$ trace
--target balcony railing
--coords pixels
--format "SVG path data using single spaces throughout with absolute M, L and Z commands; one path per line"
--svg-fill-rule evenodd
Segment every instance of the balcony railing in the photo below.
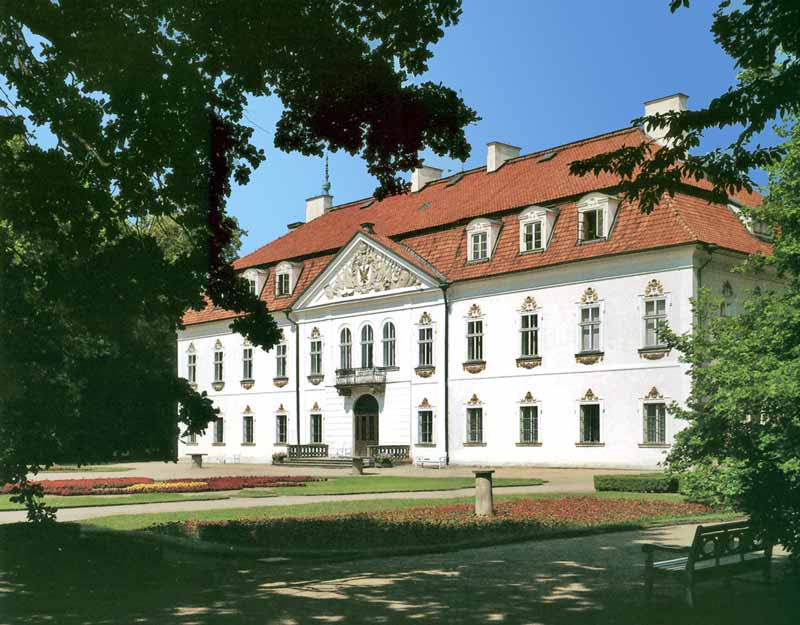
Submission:
M 371 368 L 360 368 L 340 369 L 336 370 L 336 387 L 341 394 L 349 394 L 350 390 L 355 386 L 384 387 L 386 382 L 386 369 L 379 367 L 373 367 Z

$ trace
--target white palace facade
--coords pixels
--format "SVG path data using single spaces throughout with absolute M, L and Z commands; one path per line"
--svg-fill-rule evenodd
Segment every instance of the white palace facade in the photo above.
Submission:
M 414 172 L 410 192 L 377 201 L 368 198 L 335 207 L 328 193 L 307 200 L 305 223 L 291 224 L 288 233 L 234 263 L 272 312 L 283 332 L 283 341 L 269 351 L 254 347 L 229 329 L 233 313 L 211 307 L 187 313 L 178 340 L 179 375 L 209 394 L 221 413 L 205 434 L 179 439 L 179 455 L 205 453 L 208 461 L 271 462 L 274 453 L 301 448 L 332 457 L 388 453 L 397 457 L 443 459 L 452 464 L 656 468 L 683 424 L 670 415 L 668 405 L 685 402 L 690 384 L 686 364 L 663 344 L 658 328 L 665 323 L 678 332 L 689 331 L 692 323 L 691 299 L 703 286 L 725 299 L 722 314 L 731 314 L 754 287 L 769 288 L 771 279 L 730 272 L 749 254 L 769 251 L 768 243 L 738 214 L 741 206 L 761 202 L 756 194 L 742 194 L 721 205 L 707 201 L 708 184 L 691 181 L 648 215 L 618 197 L 612 176 L 571 177 L 568 163 L 620 147 L 663 138 L 632 127 L 522 156 L 517 147 L 497 142 L 488 145 L 486 166 L 443 178 L 440 170 L 425 166 Z M 646 104 L 648 111 L 685 107 L 686 97 L 680 94 Z

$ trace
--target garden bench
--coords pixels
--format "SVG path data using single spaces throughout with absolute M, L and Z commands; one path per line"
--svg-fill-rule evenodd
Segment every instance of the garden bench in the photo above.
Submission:
M 435 458 L 427 457 L 415 457 L 415 465 L 423 469 L 426 465 L 435 467 L 438 469 L 444 468 L 446 465 L 446 456 L 440 456 Z
M 646 544 L 641 547 L 646 555 L 645 568 L 645 590 L 647 598 L 651 597 L 655 577 L 673 578 L 681 582 L 685 590 L 685 599 L 690 608 L 694 605 L 693 590 L 694 584 L 713 579 L 724 578 L 728 581 L 731 576 L 754 571 L 761 571 L 765 579 L 769 581 L 772 550 L 772 544 L 760 537 L 756 536 L 748 521 L 741 521 L 707 526 L 698 526 L 691 547 L 675 547 L 653 544 Z M 655 552 L 671 553 L 675 556 L 666 560 L 655 560 Z
M 190 456 L 193 468 L 202 468 L 203 456 L 209 455 L 206 453 L 188 453 L 185 455 Z

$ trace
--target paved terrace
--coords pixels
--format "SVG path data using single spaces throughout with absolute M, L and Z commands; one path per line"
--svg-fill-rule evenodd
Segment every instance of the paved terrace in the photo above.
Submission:
M 121 514 L 139 514 L 157 512 L 195 511 L 313 503 L 334 500 L 394 499 L 444 499 L 474 495 L 474 488 L 428 492 L 423 491 L 344 495 L 279 496 L 266 498 L 236 498 L 202 501 L 194 501 L 62 509 L 58 513 L 59 521 L 74 521 Z M 132 471 L 120 472 L 50 473 L 40 474 L 39 479 L 64 479 L 131 476 L 164 479 L 183 477 L 207 477 L 229 475 L 317 475 L 332 477 L 350 475 L 350 469 L 329 469 L 247 464 L 207 464 L 201 469 L 194 468 L 185 463 L 132 463 L 123 465 L 133 467 Z M 562 469 L 519 467 L 505 467 L 496 469 L 495 478 L 539 478 L 547 481 L 539 486 L 496 488 L 494 493 L 593 492 L 593 475 L 599 473 L 625 473 L 625 471 L 601 469 Z M 471 477 L 473 467 L 450 467 L 443 469 L 421 469 L 408 464 L 388 469 L 368 469 L 365 474 L 440 477 Z M 0 524 L 26 520 L 24 511 L 0 511 Z

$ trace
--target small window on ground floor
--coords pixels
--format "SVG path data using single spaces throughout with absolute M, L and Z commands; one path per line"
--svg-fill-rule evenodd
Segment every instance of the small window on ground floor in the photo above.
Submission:
M 317 413 L 310 415 L 310 424 L 311 428 L 310 437 L 310 442 L 314 444 L 321 444 L 323 440 L 322 415 Z
M 219 444 L 224 444 L 224 420 L 222 417 L 218 417 L 215 421 L 214 426 L 214 443 Z
M 418 413 L 418 443 L 423 444 L 433 444 L 433 412 L 430 410 L 420 410 Z
M 483 443 L 483 425 L 482 423 L 483 413 L 483 408 L 467 408 L 467 443 Z
M 254 417 L 251 415 L 245 415 L 243 418 L 243 443 L 248 444 L 254 443 Z
M 288 438 L 287 437 L 288 432 L 287 425 L 287 414 L 277 414 L 276 417 L 276 443 L 287 443 Z
M 601 442 L 600 427 L 600 405 L 596 403 L 590 404 L 582 404 L 580 407 L 580 443 L 597 443 Z
M 535 443 L 539 442 L 539 424 L 538 405 L 520 406 L 520 443 Z
M 666 444 L 666 409 L 664 403 L 648 403 L 644 405 L 644 444 Z

